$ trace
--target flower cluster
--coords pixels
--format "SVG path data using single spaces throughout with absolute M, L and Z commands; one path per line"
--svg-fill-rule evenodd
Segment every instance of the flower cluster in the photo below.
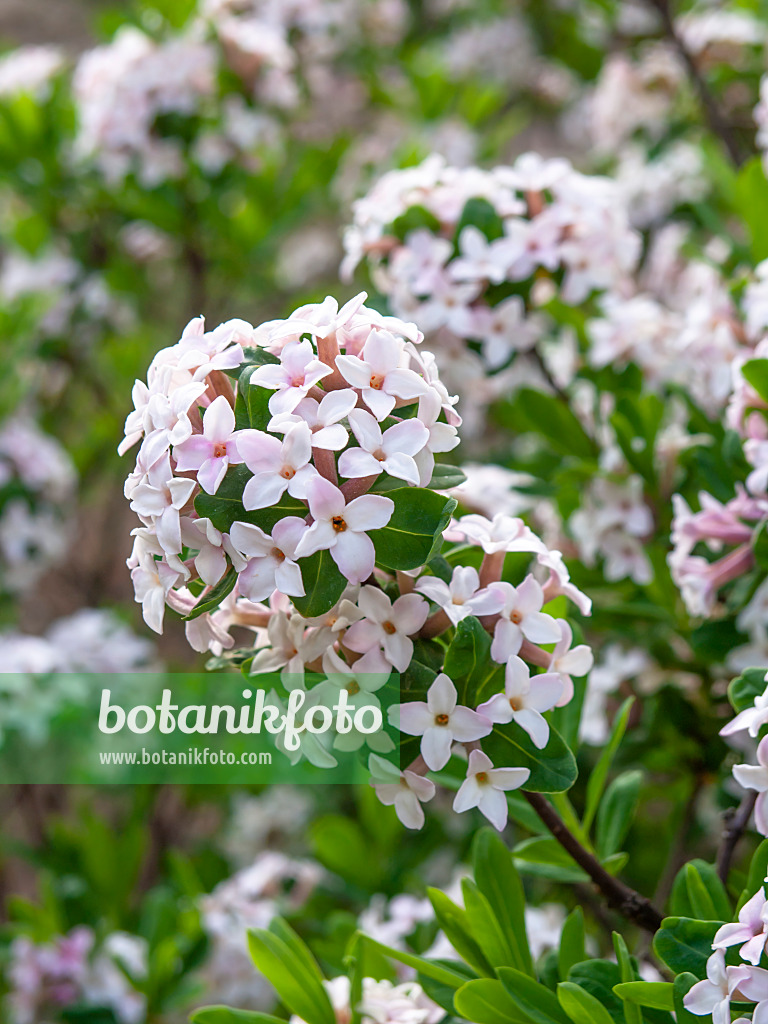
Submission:
M 256 329 L 241 321 L 230 321 L 207 333 L 200 318 L 189 324 L 178 344 L 158 354 L 149 369 L 147 385 L 137 381 L 122 452 L 143 437 L 135 469 L 126 483 L 126 495 L 144 524 L 137 532 L 130 568 L 147 623 L 160 632 L 165 603 L 184 612 L 206 616 L 191 627 L 193 647 L 208 630 L 209 640 L 224 644 L 221 622 L 210 615 L 230 592 L 256 605 L 278 592 L 309 616 L 328 613 L 348 585 L 359 585 L 370 577 L 379 552 L 392 537 L 386 527 L 419 511 L 428 521 L 434 509 L 438 512 L 423 553 L 427 557 L 448 502 L 425 490 L 435 471 L 435 455 L 457 445 L 455 403 L 439 382 L 430 353 L 418 351 L 421 336 L 415 327 L 366 308 L 361 294 L 340 310 L 334 300 L 299 309 L 286 320 L 267 323 Z M 274 651 L 294 651 L 281 664 L 287 664 L 318 643 L 277 607 L 269 629 Z M 396 568 L 416 569 L 424 540 L 397 560 Z M 199 603 L 185 584 L 198 579 L 208 590 Z M 253 670 L 268 668 L 258 661 Z
M 42 432 L 33 421 L 19 413 L 0 424 L 0 564 L 2 568 L 2 589 L 16 593 L 26 590 L 38 580 L 43 572 L 65 554 L 68 541 L 68 517 L 72 510 L 76 483 L 76 474 L 70 458 L 57 441 Z
M 82 926 L 45 944 L 37 944 L 25 937 L 16 938 L 10 947 L 11 960 L 8 972 L 10 988 L 6 1001 L 10 1024 L 35 1024 L 39 1021 L 57 1017 L 62 1009 L 77 1004 L 83 1007 L 108 1008 L 118 1024 L 138 1024 L 145 1019 L 145 999 L 127 980 L 126 971 L 138 980 L 146 973 L 146 952 L 143 941 L 134 936 L 118 932 L 109 935 L 96 950 L 96 939 L 90 928 Z
M 536 307 L 556 295 L 567 304 L 580 304 L 596 290 L 614 289 L 638 262 L 640 240 L 628 223 L 613 184 L 606 179 L 581 175 L 564 159 L 545 160 L 529 152 L 511 165 L 488 170 L 449 167 L 436 154 L 417 167 L 386 173 L 365 198 L 354 203 L 354 217 L 344 239 L 346 254 L 341 273 L 349 277 L 361 260 L 366 259 L 377 287 L 385 294 L 394 313 L 414 318 L 430 337 L 449 385 L 466 393 L 471 386 L 473 402 L 487 403 L 510 388 L 512 378 L 503 372 L 516 353 L 531 351 L 552 325 Z

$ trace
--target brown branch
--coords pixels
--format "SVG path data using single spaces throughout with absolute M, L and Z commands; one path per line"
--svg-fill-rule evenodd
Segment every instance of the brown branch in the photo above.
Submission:
M 737 167 L 741 166 L 745 158 L 732 127 L 723 114 L 717 102 L 699 69 L 694 58 L 687 48 L 678 34 L 671 8 L 670 0 L 648 0 L 649 4 L 660 14 L 666 36 L 677 52 L 685 67 L 705 115 L 709 128 L 722 142 L 733 164 Z
M 656 932 L 661 925 L 662 915 L 649 900 L 609 873 L 593 854 L 589 853 L 569 830 L 543 794 L 523 791 L 524 796 L 553 836 L 588 875 L 606 899 L 607 903 L 627 919 L 650 932 Z
M 757 797 L 757 791 L 750 791 L 745 794 L 738 808 L 728 810 L 724 816 L 725 825 L 721 843 L 717 855 L 716 864 L 718 875 L 723 883 L 726 883 L 735 849 L 746 828 L 754 808 Z

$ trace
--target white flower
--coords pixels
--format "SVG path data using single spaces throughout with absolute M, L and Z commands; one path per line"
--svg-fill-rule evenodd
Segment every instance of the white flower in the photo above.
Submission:
M 421 829 L 425 819 L 421 803 L 427 802 L 433 798 L 436 790 L 434 783 L 420 775 L 408 770 L 401 773 L 389 762 L 375 754 L 369 756 L 369 769 L 372 776 L 371 783 L 379 800 L 386 806 L 394 806 L 398 818 L 405 827 L 413 829 Z
M 300 341 L 289 341 L 281 351 L 279 364 L 267 364 L 257 367 L 250 376 L 250 384 L 273 389 L 275 392 L 269 401 L 270 412 L 274 415 L 292 412 L 313 385 L 332 372 L 332 367 L 328 366 L 317 358 L 311 342 L 307 339 Z
M 394 510 L 394 502 L 385 496 L 365 494 L 347 503 L 341 490 L 322 477 L 317 476 L 308 483 L 307 494 L 310 511 L 314 521 L 302 537 L 296 549 L 296 556 L 301 558 L 327 548 L 342 573 L 353 584 L 361 583 L 370 576 L 375 564 L 375 548 L 366 531 L 382 528 L 388 524 Z
M 300 569 L 296 561 L 296 547 L 306 528 L 306 522 L 298 517 L 286 516 L 276 523 L 270 536 L 254 524 L 234 522 L 230 530 L 230 541 L 236 551 L 248 559 L 247 565 L 239 572 L 238 589 L 242 595 L 255 602 L 263 601 L 276 589 L 289 596 L 303 596 L 305 592 Z
M 529 779 L 530 771 L 526 768 L 494 768 L 490 759 L 481 750 L 472 750 L 469 756 L 467 775 L 457 793 L 453 803 L 453 809 L 459 813 L 477 807 L 496 829 L 502 831 L 507 822 L 508 810 L 505 792 L 519 788 Z
M 517 588 L 503 581 L 489 584 L 488 590 L 497 600 L 496 609 L 500 617 L 495 627 L 491 653 L 494 660 L 503 664 L 520 650 L 524 638 L 535 644 L 557 643 L 561 636 L 560 629 L 553 617 L 541 611 L 543 603 L 543 590 L 533 576 L 528 575 Z
M 304 421 L 310 429 L 312 448 L 334 451 L 340 451 L 346 446 L 349 439 L 348 431 L 341 422 L 354 408 L 357 401 L 357 394 L 351 388 L 328 392 L 320 402 L 310 397 L 302 399 L 291 413 L 283 413 L 273 418 L 268 425 L 270 431 L 285 433 L 291 424 Z
M 307 498 L 307 486 L 317 475 L 317 470 L 310 463 L 312 455 L 310 430 L 305 423 L 301 422 L 291 426 L 286 433 L 283 441 L 263 431 L 247 429 L 238 433 L 237 444 L 239 453 L 248 468 L 255 475 L 246 484 L 243 493 L 243 505 L 248 510 L 268 507 L 278 502 L 286 490 L 294 497 L 301 499 Z
M 358 478 L 378 475 L 383 471 L 414 486 L 419 485 L 419 470 L 413 457 L 425 447 L 429 440 L 429 430 L 417 419 L 405 420 L 392 426 L 382 433 L 376 418 L 364 410 L 354 409 L 349 414 L 349 424 L 360 446 L 347 449 L 340 456 L 338 466 L 339 473 L 346 478 Z
M 442 769 L 449 761 L 453 741 L 468 742 L 479 739 L 491 732 L 492 724 L 488 718 L 467 707 L 457 705 L 457 690 L 447 674 L 441 673 L 435 679 L 427 692 L 427 702 L 410 702 L 394 706 L 390 710 L 390 720 L 403 732 L 409 735 L 422 736 L 421 753 L 427 766 L 434 771 Z
M 405 672 L 409 665 L 413 654 L 413 642 L 410 638 L 421 629 L 428 615 L 428 604 L 423 598 L 415 594 L 406 594 L 391 602 L 384 592 L 374 586 L 364 586 L 360 592 L 357 604 L 364 617 L 350 626 L 344 637 L 344 644 L 352 651 L 364 653 L 381 646 L 388 661 L 400 672 Z
M 416 589 L 438 605 L 447 615 L 454 625 L 469 615 L 485 615 L 498 611 L 498 600 L 495 594 L 487 589 L 480 590 L 478 572 L 471 566 L 456 566 L 453 571 L 450 583 L 446 583 L 437 577 L 429 576 L 422 577 L 416 584 Z
M 361 389 L 363 400 L 379 421 L 385 419 L 395 406 L 397 399 L 412 400 L 427 392 L 427 383 L 413 370 L 401 367 L 404 346 L 394 335 L 382 330 L 373 330 L 363 347 L 360 357 L 340 355 L 336 357 L 336 365 L 346 380 L 354 387 Z
M 542 713 L 555 707 L 563 692 L 563 683 L 557 674 L 545 673 L 531 677 L 527 664 L 517 657 L 511 657 L 507 663 L 505 673 L 505 693 L 495 695 L 478 707 L 478 712 L 492 722 L 504 724 L 514 721 L 529 734 L 534 744 L 541 750 L 545 747 L 549 738 L 549 726 Z

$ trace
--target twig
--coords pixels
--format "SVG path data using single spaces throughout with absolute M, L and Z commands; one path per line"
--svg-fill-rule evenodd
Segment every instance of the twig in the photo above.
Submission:
M 726 883 L 735 849 L 750 819 L 758 795 L 756 791 L 751 791 L 746 793 L 738 807 L 727 812 L 724 817 L 725 823 L 722 839 L 717 855 L 716 864 L 718 874 L 722 882 Z
M 661 925 L 662 915 L 648 899 L 608 873 L 599 861 L 581 845 L 574 835 L 570 832 L 552 806 L 542 794 L 524 791 L 524 796 L 554 837 L 589 876 L 606 899 L 609 905 L 627 919 L 650 932 L 656 932 Z
M 684 44 L 677 31 L 669 0 L 648 0 L 649 4 L 658 12 L 661 18 L 666 36 L 675 48 L 685 66 L 704 112 L 710 129 L 721 140 L 727 151 L 731 160 L 736 167 L 740 167 L 745 160 L 737 139 L 701 73 L 693 57 Z

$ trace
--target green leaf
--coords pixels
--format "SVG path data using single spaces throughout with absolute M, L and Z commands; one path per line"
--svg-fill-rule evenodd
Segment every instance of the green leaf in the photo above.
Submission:
M 555 994 L 543 985 L 525 974 L 510 968 L 500 968 L 497 973 L 508 994 L 517 1007 L 536 1024 L 570 1024 L 568 1017 L 563 1011 Z
M 227 595 L 234 589 L 237 579 L 237 571 L 231 566 L 219 582 L 208 591 L 204 593 L 199 601 L 184 619 L 184 621 L 192 620 L 207 612 L 215 611 Z
M 620 775 L 609 785 L 600 804 L 597 817 L 596 840 L 596 847 L 599 857 L 605 858 L 619 851 L 633 820 L 636 810 L 643 773 L 639 770 L 631 770 Z
M 463 228 L 470 225 L 477 227 L 489 241 L 503 237 L 504 233 L 504 224 L 495 207 L 485 198 L 470 198 L 465 205 L 456 227 L 455 237 L 455 244 L 458 245 Z
M 420 984 L 427 995 L 450 1014 L 454 1014 L 454 998 L 458 987 L 454 984 L 450 986 L 442 984 L 420 973 L 418 977 Z M 469 966 L 458 960 L 437 960 L 432 963 L 437 963 L 450 968 L 463 976 L 465 982 L 475 980 L 478 976 Z
M 309 1024 L 336 1024 L 335 1015 L 325 988 L 319 980 L 316 971 L 308 969 L 305 956 L 300 957 L 282 938 L 267 930 L 255 929 L 248 931 L 248 944 L 250 953 L 255 965 L 274 987 L 280 999 L 291 1012 L 298 1015 Z
M 390 958 L 416 970 L 420 974 L 432 979 L 439 984 L 458 989 L 466 983 L 467 978 L 465 965 L 457 962 L 455 966 L 446 961 L 432 960 L 404 951 L 393 949 L 378 942 L 367 935 L 363 935 L 365 942 L 371 945 Z
M 768 872 L 768 839 L 764 839 L 757 848 L 750 863 L 746 886 L 739 900 L 737 911 L 754 895 L 763 884 Z M 724 920 L 730 920 L 727 915 Z
M 752 257 L 756 263 L 768 257 L 768 185 L 760 156 L 755 156 L 739 170 L 735 184 L 736 210 L 745 223 L 750 236 Z
M 766 673 L 766 667 L 759 668 L 755 667 L 744 670 L 741 675 L 731 681 L 728 688 L 728 696 L 731 704 L 738 713 L 753 706 L 755 698 L 763 694 L 768 686 L 765 679 Z
M 622 984 L 630 984 L 635 982 L 635 970 L 623 937 L 619 933 L 613 932 L 613 943 L 619 967 Z M 634 1003 L 624 1000 L 624 1024 L 643 1024 L 642 1015 L 638 1007 Z M 615 990 L 620 986 L 614 986 L 614 993 L 621 995 Z
M 514 847 L 513 852 L 516 864 L 521 871 L 565 883 L 582 883 L 588 881 L 588 876 L 553 837 L 534 837 L 521 842 Z
M 215 527 L 223 532 L 229 532 L 233 522 L 238 521 L 255 524 L 269 534 L 278 521 L 288 515 L 306 517 L 307 505 L 285 493 L 277 504 L 264 509 L 246 511 L 242 503 L 242 496 L 245 485 L 252 475 L 244 464 L 229 469 L 215 496 L 202 492 L 195 498 L 195 509 L 200 517 L 209 518 Z
M 721 921 L 701 921 L 680 917 L 670 917 L 664 919 L 661 927 L 654 937 L 653 946 L 656 955 L 675 973 L 691 972 L 700 980 L 706 976 L 706 963 L 712 952 L 711 946 L 715 933 L 721 925 Z
M 458 623 L 454 636 L 445 654 L 443 671 L 455 682 L 459 696 L 459 703 L 474 707 L 487 695 L 503 688 L 504 667 L 494 662 L 490 656 L 491 638 L 475 616 L 467 616 Z M 497 678 L 499 686 L 494 686 Z
M 613 1020 L 608 1012 L 598 1000 L 576 984 L 569 982 L 560 982 L 557 987 L 557 997 L 562 1008 L 568 1015 L 573 1024 L 613 1024 Z
M 464 878 L 461 884 L 467 918 L 471 931 L 488 963 L 494 968 L 516 965 L 516 951 L 508 940 L 509 937 L 501 927 L 489 902 L 472 880 Z
M 657 982 L 634 981 L 630 982 L 623 982 L 615 986 L 613 990 L 622 1000 L 640 1006 L 656 1009 L 672 1011 L 674 1007 L 673 984 L 668 982 Z
M 478 979 L 465 984 L 455 993 L 454 1002 L 456 1013 L 462 1018 L 475 1024 L 530 1024 L 530 1017 L 519 1012 L 518 1007 L 500 981 L 488 979 Z
M 433 233 L 440 233 L 440 224 L 435 215 L 421 205 L 413 205 L 392 223 L 392 231 L 402 242 L 410 232 L 422 229 L 426 229 Z
M 516 722 L 503 726 L 495 725 L 491 734 L 483 740 L 483 749 L 497 767 L 527 767 L 531 775 L 522 788 L 527 791 L 549 793 L 566 791 L 574 784 L 578 774 L 574 755 L 556 729 L 550 726 L 550 739 L 543 750 L 538 749 L 524 730 Z
M 514 952 L 514 967 L 533 976 L 533 966 L 527 936 L 525 921 L 525 896 L 519 873 L 515 867 L 512 853 L 496 831 L 484 827 L 477 833 L 473 848 L 473 858 L 474 876 L 479 889 L 489 902 Z
M 724 917 L 719 913 L 713 893 L 709 889 L 697 867 L 690 862 L 684 868 L 687 891 L 693 912 L 692 916 L 699 919 L 708 920 L 729 920 L 731 915 L 730 908 L 727 904 L 726 896 L 726 908 L 727 912 Z M 722 885 L 718 877 L 717 881 L 722 889 Z
M 621 1000 L 613 991 L 614 987 L 622 981 L 621 971 L 618 964 L 604 959 L 589 959 L 574 966 L 569 973 L 567 981 L 577 985 L 596 999 L 605 1009 L 616 1024 L 624 1024 L 624 1006 Z
M 436 463 L 433 474 L 428 486 L 431 490 L 447 490 L 457 487 L 466 482 L 466 474 L 458 467 L 449 464 L 441 463 Z
M 509 402 L 497 404 L 495 415 L 503 425 L 517 432 L 533 432 L 546 438 L 554 450 L 565 456 L 583 459 L 595 459 L 596 447 L 567 403 L 558 397 L 524 387 Z
M 757 393 L 763 401 L 768 402 L 768 359 L 758 359 L 749 359 L 742 365 L 741 370 L 742 374 L 745 379 Z
M 584 831 L 588 832 L 598 809 L 612 761 L 625 733 L 631 709 L 634 702 L 634 697 L 629 697 L 622 705 L 616 716 L 610 737 L 595 767 L 590 774 L 587 784 L 586 806 L 583 821 Z
M 253 370 L 253 366 L 249 365 L 242 371 L 238 380 L 237 394 L 234 411 L 237 430 L 250 429 L 265 431 L 271 418 L 268 403 L 274 392 L 257 385 L 250 385 L 249 380 Z
M 644 394 L 640 396 L 624 395 L 618 399 L 615 411 L 610 418 L 618 443 L 630 466 L 648 481 L 655 481 L 656 473 L 654 456 L 656 436 L 664 413 L 664 404 L 656 394 Z
M 295 596 L 291 599 L 299 613 L 308 618 L 325 614 L 336 604 L 348 583 L 334 561 L 329 550 L 322 550 L 300 560 L 299 564 L 306 596 L 301 597 Z
M 675 878 L 670 896 L 669 905 L 673 916 L 688 917 L 711 920 L 719 919 L 725 921 L 730 920 L 732 915 L 731 902 L 715 868 L 701 859 L 694 859 L 684 866 Z
M 238 1010 L 220 1006 L 210 1006 L 196 1010 L 189 1017 L 191 1024 L 286 1024 L 280 1018 L 264 1013 Z
M 442 535 L 457 504 L 455 499 L 445 497 L 425 488 L 403 487 L 386 493 L 396 506 L 387 525 L 381 529 L 369 531 L 369 535 L 375 546 L 377 563 L 387 568 L 398 570 L 408 570 L 421 567 L 437 554 L 442 542 Z
M 449 897 L 439 890 L 432 888 L 427 888 L 427 895 L 433 907 L 437 921 L 451 944 L 459 954 L 478 974 L 493 977 L 494 971 L 473 933 L 468 913 L 451 901 Z
M 567 917 L 563 926 L 558 954 L 558 970 L 561 980 L 566 980 L 572 967 L 586 959 L 584 917 L 581 908 L 577 906 Z

